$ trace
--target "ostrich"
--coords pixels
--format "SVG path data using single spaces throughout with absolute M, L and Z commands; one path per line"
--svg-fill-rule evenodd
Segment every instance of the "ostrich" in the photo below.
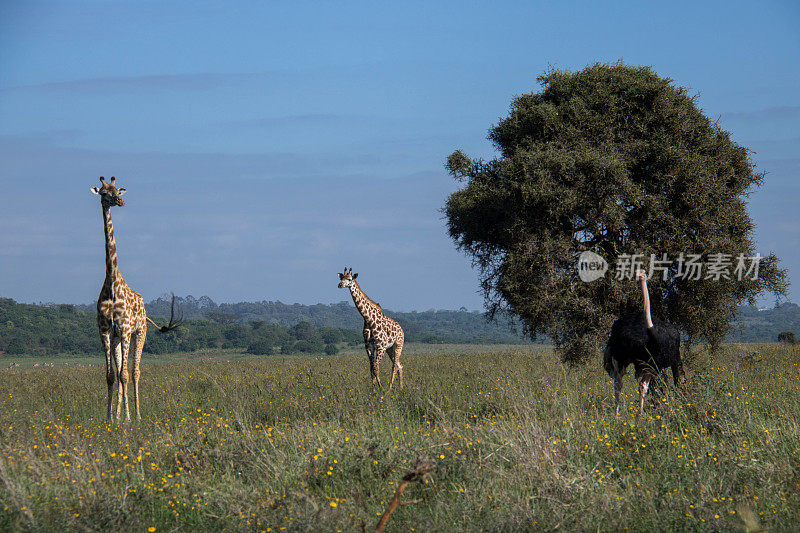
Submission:
M 679 352 L 680 338 L 679 332 L 673 325 L 651 316 L 646 274 L 642 271 L 637 271 L 636 277 L 641 281 L 645 311 L 627 314 L 614 321 L 604 354 L 604 368 L 614 381 L 616 415 L 619 416 L 622 381 L 628 365 L 633 363 L 636 377 L 640 379 L 640 414 L 643 414 L 644 400 L 652 376 L 667 367 L 671 367 L 675 384 L 677 387 L 683 374 L 682 363 Z

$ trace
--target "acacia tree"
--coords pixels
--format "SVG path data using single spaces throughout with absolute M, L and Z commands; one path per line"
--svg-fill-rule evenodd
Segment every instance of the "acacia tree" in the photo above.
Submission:
M 704 340 L 715 346 L 723 339 L 740 304 L 767 290 L 778 297 L 787 295 L 786 274 L 772 253 L 761 258 L 757 280 L 733 275 L 737 255 L 754 256 L 754 225 L 747 212 L 747 196 L 764 181 L 764 172 L 757 172 L 747 149 L 732 141 L 729 134 L 704 115 L 686 89 L 656 75 L 651 68 L 596 64 L 576 73 L 552 69 L 539 78 L 543 90 L 514 98 L 509 115 L 489 130 L 489 138 L 501 155 L 492 161 L 473 160 L 458 150 L 449 156 L 446 165 L 451 175 L 466 185 L 448 198 L 445 209 L 450 236 L 480 270 L 481 283 L 490 317 L 503 312 L 520 317 L 528 335 L 546 334 L 554 340 L 565 362 L 580 363 L 599 351 L 614 320 L 623 313 L 641 309 L 641 297 L 632 280 L 617 280 L 613 270 L 625 253 L 670 260 L 666 273 L 650 279 L 652 305 L 657 314 L 675 324 L 689 339 Z M 678 276 L 678 254 L 703 254 L 704 262 L 713 254 L 727 254 L 734 264 L 729 270 L 729 279 L 692 279 Z M 580 281 L 576 268 L 577 254 L 589 250 L 601 255 L 612 267 L 602 279 L 589 283 Z

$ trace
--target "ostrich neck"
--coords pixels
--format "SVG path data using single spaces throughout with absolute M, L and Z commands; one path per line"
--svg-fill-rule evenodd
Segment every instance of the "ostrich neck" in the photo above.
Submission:
M 357 283 L 354 281 L 350 287 L 351 296 L 358 310 L 364 319 L 368 322 L 370 322 L 370 311 L 375 304 L 369 299 Z
M 119 274 L 117 263 L 117 257 L 115 240 L 113 226 L 109 207 L 104 206 L 103 209 L 105 244 L 106 279 L 115 279 Z
M 641 283 L 643 295 L 644 305 L 644 313 L 646 322 L 648 329 L 653 328 L 653 323 L 651 318 L 650 305 L 649 294 L 648 292 L 646 278 L 642 278 Z

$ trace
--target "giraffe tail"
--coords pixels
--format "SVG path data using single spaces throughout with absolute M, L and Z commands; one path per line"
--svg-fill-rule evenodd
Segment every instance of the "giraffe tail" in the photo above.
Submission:
M 147 321 L 153 324 L 157 328 L 159 332 L 164 333 L 174 330 L 181 326 L 183 320 L 182 316 L 176 322 L 175 317 L 175 297 L 172 293 L 171 308 L 171 312 L 170 319 L 168 325 L 164 326 L 160 326 L 154 321 L 150 318 L 146 317 Z

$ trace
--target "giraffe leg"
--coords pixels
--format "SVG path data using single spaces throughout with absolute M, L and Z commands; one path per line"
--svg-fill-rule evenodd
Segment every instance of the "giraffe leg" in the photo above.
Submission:
M 622 390 L 623 384 L 621 375 L 615 372 L 614 377 L 614 389 L 615 399 L 616 415 L 618 418 L 620 411 L 620 395 Z
M 376 381 L 379 388 L 382 387 L 380 382 L 379 365 L 382 358 L 387 348 L 386 343 L 382 341 L 377 343 L 376 342 L 375 355 L 373 361 L 373 385 Z
M 128 366 L 128 360 L 131 337 L 131 331 L 126 329 L 123 333 L 121 339 L 122 363 L 121 367 L 119 370 L 120 394 L 120 399 L 124 401 L 125 417 L 126 421 L 130 421 L 130 417 L 127 391 L 127 387 L 129 379 Z M 120 417 L 120 406 L 118 406 L 118 420 Z
M 132 364 L 133 384 L 133 391 L 135 407 L 136 417 L 137 420 L 141 420 L 139 401 L 139 385 L 141 356 L 146 337 L 147 330 L 146 323 L 136 334 L 134 338 L 134 356 Z
M 392 373 L 390 382 L 389 391 L 393 390 L 392 389 L 396 374 L 397 374 L 396 357 L 396 344 L 387 349 L 387 354 L 389 355 L 392 366 Z
M 368 358 L 368 362 L 370 366 L 370 371 L 372 372 L 374 365 L 373 366 L 374 350 L 374 343 L 371 337 L 371 331 L 368 327 L 365 320 L 364 328 L 362 332 L 364 339 L 364 344 L 365 348 Z M 373 384 L 375 380 L 375 376 L 373 374 Z
M 364 342 L 365 348 L 367 352 L 368 357 L 371 362 L 371 331 L 365 319 L 362 333 L 364 338 Z
M 103 347 L 106 363 L 107 398 L 107 409 L 106 409 L 109 421 L 112 421 L 112 404 L 113 388 L 115 379 L 114 374 L 114 364 L 112 361 L 112 354 L 111 333 L 108 331 L 100 333 Z
M 403 367 L 400 362 L 400 358 L 402 353 L 402 349 L 404 344 L 404 338 L 401 336 L 396 343 L 395 348 L 395 360 L 394 362 L 399 374 L 400 384 L 401 389 L 404 387 L 403 382 Z
M 366 340 L 365 343 L 365 350 L 370 361 L 372 360 L 372 353 L 375 345 L 368 340 Z
M 645 396 L 648 390 L 651 377 L 649 370 L 645 370 L 640 383 L 640 415 L 643 415 L 644 401 Z
M 114 373 L 118 381 L 117 386 L 116 417 L 117 422 L 119 422 L 121 416 L 122 396 L 122 383 L 120 377 L 120 370 L 122 367 L 122 345 L 121 338 L 112 333 L 112 347 L 114 366 Z
M 375 344 L 371 342 L 366 342 L 365 346 L 368 358 L 368 362 L 373 384 L 374 385 L 377 379 L 375 372 L 375 366 L 374 362 L 375 358 Z
M 393 367 L 391 380 L 389 390 L 391 390 L 396 374 L 399 374 L 400 378 L 400 387 L 403 388 L 403 383 L 402 366 L 399 361 L 402 350 L 403 343 L 402 339 L 398 339 L 392 347 L 386 352 L 389 354 Z
M 380 386 L 379 371 L 379 360 L 377 352 L 378 352 L 377 346 L 373 343 L 371 348 L 370 363 L 370 369 L 372 381 L 372 386 L 376 385 Z

